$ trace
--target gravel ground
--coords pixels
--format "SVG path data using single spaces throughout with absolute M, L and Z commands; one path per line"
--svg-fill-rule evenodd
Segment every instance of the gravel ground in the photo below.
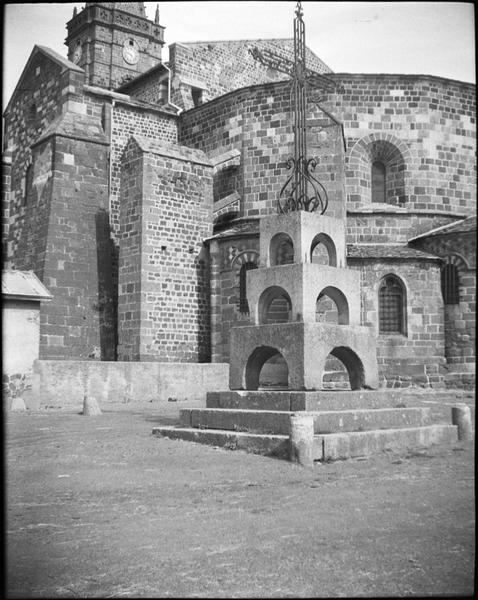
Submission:
M 109 405 L 99 417 L 85 417 L 72 410 L 4 413 L 6 444 L 6 579 L 4 595 L 10 598 L 42 597 L 323 597 L 473 595 L 475 523 L 474 488 L 474 445 L 469 442 L 399 453 L 385 453 L 371 458 L 334 462 L 307 469 L 284 461 L 151 436 L 153 426 L 176 423 L 178 408 L 174 405 Z

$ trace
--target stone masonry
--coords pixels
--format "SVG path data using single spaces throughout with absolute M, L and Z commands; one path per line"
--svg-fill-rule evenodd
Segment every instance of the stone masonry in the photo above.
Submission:
M 158 360 L 166 362 L 206 362 L 210 357 L 209 334 L 209 303 L 208 262 L 202 248 L 202 240 L 211 233 L 212 217 L 212 166 L 203 153 L 189 148 L 156 142 L 135 135 L 127 145 L 123 156 L 121 210 L 119 278 L 119 356 L 121 360 Z

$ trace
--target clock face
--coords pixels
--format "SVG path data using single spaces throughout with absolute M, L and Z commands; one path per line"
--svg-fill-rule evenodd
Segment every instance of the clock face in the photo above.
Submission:
M 73 56 L 73 61 L 76 65 L 78 63 L 82 55 L 82 46 L 80 42 L 79 42 L 74 51 Z
M 123 45 L 123 57 L 126 62 L 133 65 L 137 63 L 139 59 L 139 49 L 138 45 L 136 41 L 132 39 L 127 39 Z

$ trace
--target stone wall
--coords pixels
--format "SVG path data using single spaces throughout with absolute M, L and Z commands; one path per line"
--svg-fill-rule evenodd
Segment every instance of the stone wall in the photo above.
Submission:
M 63 360 L 57 361 L 37 360 L 34 364 L 34 373 L 31 397 L 25 397 L 25 403 L 29 409 L 56 408 L 77 408 L 81 410 L 85 396 L 96 399 L 101 407 L 109 403 L 119 403 L 127 405 L 131 403 L 151 403 L 159 405 L 174 401 L 179 403 L 192 402 L 205 407 L 205 399 L 207 391 L 217 391 L 228 390 L 229 364 L 199 364 L 144 362 L 100 362 Z
M 22 236 L 25 213 L 27 209 L 26 188 L 27 170 L 32 161 L 31 146 L 42 134 L 53 120 L 61 113 L 63 103 L 84 83 L 84 73 L 80 70 L 64 70 L 60 64 L 36 48 L 33 52 L 5 112 L 4 149 L 8 148 L 11 154 L 11 192 L 9 196 L 9 232 L 7 240 L 7 257 L 15 266 L 17 244 Z
M 241 216 L 248 217 L 263 216 L 276 211 L 278 196 L 290 172 L 286 163 L 289 156 L 293 155 L 293 136 L 290 112 L 290 90 L 281 83 L 250 87 L 227 95 L 198 108 L 182 114 L 179 137 L 180 143 L 203 150 L 211 157 L 233 150 L 240 151 L 241 163 L 237 172 L 231 174 L 235 179 L 236 191 L 241 197 Z M 341 127 L 331 119 L 323 115 L 314 103 L 310 108 L 307 121 L 308 129 L 308 139 L 311 155 L 319 158 L 315 175 L 328 191 L 330 206 L 328 213 L 340 217 L 343 213 L 344 200 L 343 175 L 344 150 Z M 216 183 L 224 188 L 226 182 L 222 180 Z M 221 191 L 215 191 L 215 198 L 219 199 Z
M 2 157 L 2 178 L 1 199 L 2 247 L 2 255 L 7 263 L 7 243 L 9 231 L 10 202 L 11 184 L 11 152 L 9 152 Z
M 6 406 L 14 397 L 22 397 L 26 391 L 30 389 L 32 382 L 33 364 L 39 355 L 40 317 L 40 303 L 36 301 L 4 299 L 2 309 L 3 314 L 2 323 L 2 375 L 3 401 Z
M 239 302 L 240 296 L 240 270 L 243 264 L 249 262 L 259 265 L 259 241 L 258 236 L 247 236 L 235 238 L 221 239 L 210 243 L 211 263 L 212 320 L 211 327 L 212 359 L 217 362 L 228 361 L 230 350 L 229 344 L 230 340 L 230 328 L 236 325 L 246 325 L 250 324 L 249 312 L 241 311 Z
M 17 251 L 17 268 L 33 270 L 52 293 L 53 300 L 42 307 L 40 331 L 40 357 L 53 359 L 69 357 L 105 359 L 114 357 L 114 322 L 111 277 L 111 250 L 109 244 L 108 203 L 108 147 L 99 122 L 93 118 L 66 112 L 52 126 L 33 148 L 33 173 L 27 196 L 28 200 L 24 231 Z
M 294 60 L 293 39 L 272 39 L 270 40 L 249 40 L 178 43 L 169 45 L 169 64 L 172 71 L 171 101 L 186 110 L 195 106 L 191 92 L 191 86 L 202 92 L 201 103 L 208 102 L 231 91 L 255 84 L 287 79 L 287 75 L 274 69 L 265 66 L 253 58 L 248 49 L 255 47 L 273 52 L 290 61 Z M 312 52 L 306 48 L 307 67 L 321 73 L 329 73 L 330 69 Z
M 354 75 L 333 74 L 329 76 L 345 87 L 342 94 L 322 94 L 321 106 L 343 123 L 347 151 L 345 161 L 345 184 L 350 242 L 402 242 L 428 229 L 452 222 L 475 210 L 474 199 L 476 187 L 475 157 L 475 89 L 473 85 L 430 76 Z M 202 149 L 209 154 L 234 149 L 241 151 L 242 190 L 239 179 L 237 192 L 242 196 L 241 215 L 246 216 L 261 216 L 275 210 L 275 201 L 286 176 L 285 161 L 292 151 L 292 133 L 290 127 L 290 99 L 282 83 L 275 83 L 245 88 L 221 97 L 181 115 L 180 143 Z M 308 127 L 309 155 L 326 154 L 327 132 L 315 99 L 319 92 L 312 84 L 309 90 Z M 388 164 L 393 186 L 385 203 L 371 203 L 371 166 L 373 158 L 380 158 Z M 334 186 L 330 177 L 324 179 L 319 166 L 318 170 L 327 189 Z M 336 171 L 338 165 L 332 163 L 323 172 Z M 393 219 L 399 219 L 397 228 L 392 226 Z
M 152 140 L 160 140 L 170 143 L 178 142 L 177 133 L 177 120 L 175 116 L 162 111 L 144 107 L 135 106 L 134 103 L 118 102 L 114 105 L 111 127 L 111 169 L 110 192 L 110 205 L 112 232 L 116 239 L 119 228 L 120 198 L 121 168 L 121 158 L 127 142 L 131 136 L 136 134 Z
M 134 80 L 128 85 L 121 87 L 120 91 L 129 95 L 137 100 L 148 103 L 152 105 L 159 106 L 166 104 L 168 101 L 168 87 L 169 75 L 163 65 L 158 66 L 160 67 L 153 68 L 148 72 Z
M 156 360 L 168 362 L 206 362 L 210 357 L 209 334 L 209 267 L 202 240 L 212 233 L 212 166 L 203 153 L 175 145 L 156 142 L 135 135 L 126 146 L 122 168 L 119 281 L 119 359 L 124 360 Z
M 426 251 L 442 257 L 445 262 L 455 265 L 458 271 L 459 285 L 459 302 L 455 304 L 445 304 L 445 355 L 451 371 L 455 370 L 474 371 L 476 362 L 476 230 L 474 231 L 437 234 L 415 241 L 414 245 Z
M 443 387 L 445 334 L 444 311 L 441 295 L 440 261 L 409 259 L 405 261 L 357 259 L 349 257 L 348 262 L 349 267 L 360 270 L 362 280 L 362 324 L 372 326 L 377 332 L 377 355 L 381 384 L 390 387 L 408 387 L 412 385 Z M 384 334 L 378 332 L 379 313 L 378 308 L 378 291 L 381 280 L 388 274 L 396 275 L 406 288 L 406 334 Z
M 362 212 L 365 205 L 380 210 L 384 205 L 371 204 L 371 162 L 378 158 L 390 166 L 390 178 L 395 177 L 394 188 L 388 195 L 386 208 L 390 218 L 402 218 L 399 208 L 404 207 L 412 218 L 409 227 L 410 237 L 429 228 L 429 219 L 438 220 L 434 226 L 446 224 L 445 216 L 464 217 L 475 208 L 476 181 L 475 156 L 476 144 L 475 85 L 431 76 L 332 74 L 331 78 L 337 80 L 344 88 L 342 95 L 328 95 L 322 104 L 343 122 L 348 148 L 346 168 L 347 206 L 350 226 L 355 228 L 357 236 L 380 236 L 384 227 L 383 223 L 375 224 L 373 215 L 368 216 Z M 388 231 L 383 241 L 401 241 L 403 237 L 403 226 L 397 228 L 396 233 Z

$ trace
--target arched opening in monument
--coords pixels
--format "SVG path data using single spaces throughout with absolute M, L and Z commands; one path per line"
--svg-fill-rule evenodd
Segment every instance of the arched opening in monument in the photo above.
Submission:
M 349 309 L 347 300 L 344 294 L 339 289 L 332 286 L 328 286 L 321 291 L 316 301 L 316 322 L 319 322 L 342 325 L 349 325 Z
M 287 390 L 289 387 L 289 375 L 287 363 L 281 353 L 275 348 L 267 346 L 260 346 L 253 351 L 247 362 L 245 372 L 245 389 L 250 390 Z
M 287 292 L 279 286 L 273 286 L 263 291 L 259 301 L 259 323 L 264 324 L 285 323 L 291 321 L 292 309 L 292 305 L 291 300 Z
M 285 233 L 278 233 L 271 239 L 269 251 L 270 259 L 270 265 L 275 266 L 294 263 L 294 245 L 290 236 Z
M 327 357 L 324 368 L 322 384 L 323 389 L 328 390 L 356 390 L 364 388 L 365 383 L 364 370 L 362 362 L 355 352 L 349 348 L 344 346 L 338 346 L 333 349 Z
M 311 263 L 337 267 L 337 255 L 335 245 L 332 239 L 327 234 L 322 233 L 317 235 L 316 235 L 311 245 L 311 252 L 310 259 Z

